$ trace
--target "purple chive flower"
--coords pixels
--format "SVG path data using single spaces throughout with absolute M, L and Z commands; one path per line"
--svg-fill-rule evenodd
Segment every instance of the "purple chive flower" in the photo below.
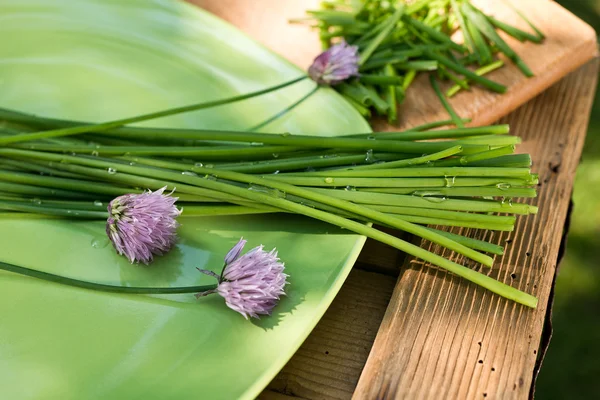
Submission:
M 348 45 L 344 40 L 318 55 L 308 70 L 309 75 L 316 83 L 324 85 L 334 85 L 342 82 L 350 77 L 358 75 L 358 66 L 359 58 L 357 46 Z
M 163 194 L 166 186 L 154 192 L 149 191 L 141 194 L 127 194 L 116 198 L 111 201 L 108 207 L 109 216 L 107 222 L 106 231 L 118 254 L 124 255 L 132 262 L 142 262 L 147 264 L 152 260 L 154 255 L 162 255 L 172 247 L 176 240 L 176 229 L 178 225 L 176 218 L 182 212 L 173 204 L 179 199 L 168 194 Z
M 217 293 L 225 299 L 227 306 L 243 315 L 246 319 L 250 317 L 259 318 L 259 315 L 270 315 L 282 295 L 285 295 L 284 288 L 287 283 L 288 275 L 284 274 L 284 264 L 280 262 L 275 249 L 269 252 L 264 252 L 262 244 L 249 251 L 241 257 L 235 257 L 233 261 L 226 264 L 222 274 L 220 277 L 213 272 L 199 269 L 200 272 L 219 278 L 218 288 L 207 292 L 197 293 L 196 298 L 213 293 Z M 231 253 L 239 255 L 246 241 L 241 239 L 238 243 L 228 254 L 226 260 Z
M 239 257 L 247 241 L 242 238 L 241 238 L 237 244 L 229 251 L 225 257 L 224 262 L 225 260 L 225 265 L 231 264 L 234 261 Z

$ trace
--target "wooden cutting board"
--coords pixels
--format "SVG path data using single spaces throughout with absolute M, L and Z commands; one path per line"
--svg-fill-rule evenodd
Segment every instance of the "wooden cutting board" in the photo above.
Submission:
M 506 115 L 592 58 L 597 54 L 596 33 L 592 28 L 555 2 L 548 0 L 533 0 L 519 1 L 511 0 L 547 37 L 543 44 L 521 43 L 514 39 L 504 36 L 507 42 L 521 57 L 536 75 L 532 78 L 526 78 L 512 63 L 486 76 L 509 87 L 507 93 L 500 95 L 474 86 L 470 91 L 463 91 L 451 99 L 451 104 L 462 118 L 472 118 L 471 126 L 489 124 Z M 306 9 L 319 9 L 319 0 L 188 0 L 228 21 L 258 41 L 305 70 L 320 51 L 318 34 L 303 25 L 289 24 L 288 19 L 303 17 Z M 374 130 L 389 130 L 410 127 L 424 123 L 449 118 L 432 91 L 426 75 L 422 74 L 408 90 L 406 101 L 400 106 L 398 126 L 389 126 L 385 121 L 374 121 Z M 504 0 L 480 0 L 473 2 L 489 13 L 503 21 L 527 31 L 531 31 L 527 25 Z

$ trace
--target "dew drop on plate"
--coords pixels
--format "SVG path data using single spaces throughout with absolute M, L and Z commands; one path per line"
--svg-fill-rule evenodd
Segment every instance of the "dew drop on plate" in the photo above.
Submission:
M 448 187 L 452 187 L 454 186 L 456 177 L 454 176 L 450 177 L 445 177 L 445 186 Z
M 103 203 L 99 200 L 97 200 L 93 202 L 94 206 L 102 207 L 103 205 Z
M 325 183 L 330 184 L 334 183 L 334 178 L 330 177 L 326 177 L 324 180 Z
M 99 239 L 97 238 L 93 238 L 91 241 L 91 246 L 94 248 L 99 249 L 104 248 L 108 245 L 109 241 L 108 238 L 103 238 Z
M 279 156 L 279 154 L 277 153 L 273 153 L 272 156 L 274 158 L 278 158 Z
M 30 201 L 33 201 L 31 202 L 37 205 L 41 205 L 42 204 L 42 200 L 38 198 L 34 198 Z
M 193 176 L 193 177 L 197 176 L 197 174 L 193 172 L 189 171 L 184 171 L 180 174 L 188 176 Z
M 194 162 L 194 167 L 200 168 L 204 166 L 204 164 L 200 162 L 196 162 L 195 164 Z
M 509 183 L 498 183 L 496 186 L 497 188 L 502 190 L 506 190 L 512 187 L 511 186 Z
M 113 175 L 117 173 L 117 170 L 111 167 L 110 166 L 107 170 L 108 174 L 109 174 Z
M 371 149 L 370 149 L 366 152 L 365 157 L 365 161 L 368 162 L 374 162 L 375 160 L 375 158 L 373 154 L 373 150 Z

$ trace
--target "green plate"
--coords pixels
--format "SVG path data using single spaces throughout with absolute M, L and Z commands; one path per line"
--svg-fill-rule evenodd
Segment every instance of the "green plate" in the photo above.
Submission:
M 253 398 L 266 386 L 308 335 L 339 290 L 364 242 L 364 238 L 300 216 L 277 215 L 198 218 L 181 218 L 180 241 L 175 249 L 149 266 L 133 265 L 116 255 L 106 239 L 102 222 L 65 222 L 46 220 L 0 219 L 1 261 L 104 283 L 128 285 L 192 285 L 212 283 L 210 278 L 197 273 L 196 267 L 219 271 L 224 254 L 242 235 L 249 240 L 248 249 L 259 244 L 277 248 L 291 276 L 287 295 L 270 318 L 248 321 L 227 307 L 218 295 L 196 300 L 193 295 L 153 296 L 105 294 L 56 285 L 0 272 L 0 386 L 3 399 L 171 399 L 194 398 L 219 399 Z M 102 121 L 205 100 L 221 98 L 270 86 L 299 76 L 300 70 L 215 17 L 186 4 L 173 1 L 127 0 L 2 0 L 0 8 L 0 106 L 57 117 Z M 243 129 L 256 125 L 309 92 L 314 84 L 304 81 L 282 91 L 238 104 L 154 121 L 154 125 L 165 126 Z M 287 116 L 264 128 L 325 135 L 370 131 L 366 122 L 332 90 L 321 89 Z

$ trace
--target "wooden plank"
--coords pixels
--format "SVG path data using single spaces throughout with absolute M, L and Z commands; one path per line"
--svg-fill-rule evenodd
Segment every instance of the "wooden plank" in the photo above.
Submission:
M 498 258 L 488 275 L 539 297 L 539 307 L 533 310 L 503 299 L 452 275 L 410 257 L 404 264 L 405 270 L 398 281 L 378 334 L 354 395 L 355 399 L 400 398 L 523 399 L 529 396 L 544 321 L 576 169 L 583 145 L 598 74 L 598 60 L 594 60 L 503 120 L 525 141 L 521 149 L 532 154 L 536 171 L 540 173 L 539 197 L 532 202 L 540 207 L 538 215 L 519 219 L 514 233 L 503 233 L 494 237 L 493 242 L 506 244 L 506 255 Z M 426 244 L 430 249 L 461 262 L 462 258 Z
M 472 125 L 488 124 L 507 114 L 592 58 L 597 52 L 596 35 L 591 27 L 557 4 L 549 0 L 532 0 L 524 1 L 510 0 L 520 9 L 546 34 L 547 38 L 543 45 L 519 42 L 507 37 L 508 42 L 537 75 L 533 78 L 525 78 L 515 66 L 509 63 L 505 67 L 490 74 L 490 78 L 507 85 L 509 89 L 505 95 L 498 95 L 475 87 L 452 98 L 451 103 L 460 116 L 472 118 Z M 249 35 L 305 70 L 320 51 L 318 35 L 304 26 L 287 23 L 290 18 L 304 17 L 306 9 L 318 9 L 320 0 L 258 0 L 254 1 L 240 0 L 189 0 L 230 22 Z M 399 128 L 404 128 L 448 118 L 431 89 L 427 79 L 424 75 L 419 77 L 407 93 L 407 98 L 400 110 Z M 504 1 L 478 0 L 478 4 L 500 19 L 526 30 L 530 29 Z M 399 129 L 388 125 L 383 121 L 375 121 L 375 130 Z
M 392 276 L 359 270 L 353 270 L 329 309 L 306 341 L 259 398 L 279 400 L 272 392 L 276 392 L 290 396 L 313 399 L 346 399 L 351 397 L 372 345 L 392 293 L 396 278 Z

